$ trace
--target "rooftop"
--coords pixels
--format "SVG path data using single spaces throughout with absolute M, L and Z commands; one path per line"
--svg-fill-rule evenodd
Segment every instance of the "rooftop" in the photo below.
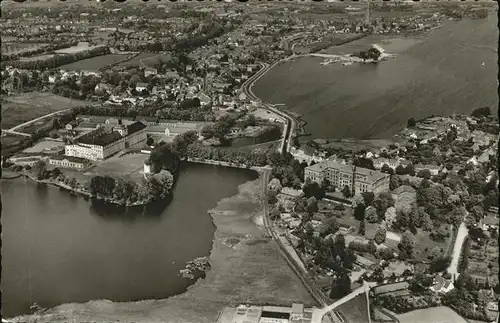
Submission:
M 69 162 L 78 163 L 86 163 L 87 161 L 86 159 L 77 157 L 62 155 L 55 155 L 50 158 L 50 160 L 68 160 Z
M 397 188 L 393 191 L 393 194 L 412 193 L 416 193 L 415 189 L 412 187 L 407 185 L 403 185 Z

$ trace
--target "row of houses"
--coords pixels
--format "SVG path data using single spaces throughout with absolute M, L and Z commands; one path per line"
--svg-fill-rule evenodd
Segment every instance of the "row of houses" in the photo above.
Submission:
M 91 165 L 87 159 L 70 156 L 58 155 L 51 156 L 39 155 L 33 155 L 31 156 L 12 157 L 8 161 L 19 166 L 28 166 L 32 167 L 36 165 L 39 161 L 43 161 L 55 167 L 75 169 L 81 170 Z

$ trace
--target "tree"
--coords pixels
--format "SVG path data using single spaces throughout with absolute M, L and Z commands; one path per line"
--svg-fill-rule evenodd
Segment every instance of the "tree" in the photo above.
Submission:
M 417 176 L 421 178 L 428 179 L 428 181 L 431 177 L 431 173 L 430 170 L 426 169 L 425 169 L 418 171 Z
M 365 205 L 369 206 L 373 203 L 375 196 L 373 192 L 363 192 L 361 195 L 363 196 L 364 202 Z
M 384 226 L 380 226 L 376 232 L 374 239 L 377 244 L 381 244 L 385 242 L 386 238 L 387 231 L 385 227 Z
M 414 127 L 416 126 L 416 122 L 414 118 L 409 118 L 407 121 L 407 127 L 409 128 Z
M 214 133 L 213 130 L 213 126 L 210 124 L 206 124 L 201 128 L 200 133 L 205 139 L 208 139 L 212 137 Z
M 312 214 L 318 211 L 318 202 L 316 198 L 315 197 L 311 197 L 307 199 L 307 203 L 305 208 L 308 213 L 311 214 Z
M 478 118 L 481 117 L 489 117 L 487 116 L 491 115 L 491 111 L 489 107 L 486 107 L 482 108 L 478 108 L 472 111 L 471 116 Z
M 278 208 L 273 207 L 269 213 L 270 218 L 274 221 L 275 220 L 279 218 L 280 216 L 280 212 Z
M 372 206 L 370 206 L 366 208 L 365 212 L 365 216 L 366 220 L 370 223 L 375 223 L 379 222 L 379 218 L 377 212 L 377 210 Z
M 45 179 L 47 172 L 47 170 L 45 162 L 41 160 L 40 160 L 36 162 L 32 169 L 34 171 L 35 175 L 39 181 L 40 180 Z
M 415 236 L 408 230 L 402 234 L 401 242 L 399 246 L 401 250 L 405 252 L 408 257 L 410 257 L 413 255 L 413 251 L 415 246 Z
M 359 222 L 361 223 L 360 224 L 358 232 L 360 235 L 364 236 L 366 232 L 366 225 L 364 220 Z
M 364 221 L 365 217 L 365 212 L 366 206 L 362 203 L 358 203 L 355 208 L 354 211 L 354 217 L 359 221 Z
M 54 179 L 58 177 L 61 173 L 60 169 L 56 167 L 56 169 L 55 167 L 52 171 L 52 178 L 54 178 Z
M 306 197 L 310 197 L 312 196 L 319 200 L 320 200 L 325 197 L 325 190 L 316 182 L 307 182 L 304 186 L 303 191 Z
M 473 278 L 468 272 L 462 272 L 454 284 L 456 288 L 460 289 L 464 289 L 470 291 L 474 291 L 478 289 L 478 287 Z
M 174 153 L 171 145 L 165 144 L 158 144 L 152 151 L 148 160 L 151 166 L 152 173 L 158 173 L 160 170 L 164 169 L 172 173 L 176 173 L 179 161 L 179 156 Z
M 394 170 L 389 166 L 387 164 L 383 164 L 382 169 L 381 167 L 381 172 L 393 175 L 394 174 Z
M 347 272 L 344 272 L 343 274 L 339 276 L 334 278 L 331 289 L 330 295 L 329 295 L 331 299 L 337 299 L 342 297 L 350 293 L 351 289 L 351 282 Z

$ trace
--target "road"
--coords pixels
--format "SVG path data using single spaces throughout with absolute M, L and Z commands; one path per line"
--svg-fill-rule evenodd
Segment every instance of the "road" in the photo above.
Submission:
M 452 259 L 449 268 L 446 270 L 451 274 L 456 276 L 454 277 L 458 277 L 459 273 L 458 272 L 458 266 L 462 249 L 462 246 L 466 237 L 468 236 L 468 230 L 464 222 L 462 222 L 458 230 L 457 235 L 454 246 L 453 251 Z
M 251 100 L 262 102 L 264 106 L 264 109 L 268 110 L 282 117 L 286 120 L 284 132 L 283 139 L 280 150 L 283 154 L 289 151 L 291 146 L 291 138 L 296 127 L 294 119 L 287 114 L 281 111 L 274 106 L 277 106 L 263 102 L 253 93 L 251 89 L 255 82 L 257 81 L 281 61 L 277 61 L 271 65 L 265 64 L 261 64 L 261 69 L 255 74 L 246 81 L 242 86 L 242 90 Z
M 57 111 L 32 120 L 26 122 L 19 125 L 15 126 L 8 130 L 9 131 L 12 133 L 17 129 L 28 125 L 49 117 L 66 112 L 72 110 L 70 109 L 65 109 L 63 110 Z

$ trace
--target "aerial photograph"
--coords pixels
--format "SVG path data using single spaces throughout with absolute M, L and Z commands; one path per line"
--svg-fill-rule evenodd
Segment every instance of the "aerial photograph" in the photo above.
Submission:
M 1 0 L 1 323 L 499 323 L 499 177 L 498 172 L 499 112 L 498 1 L 376 0 L 344 1 L 223 1 Z

